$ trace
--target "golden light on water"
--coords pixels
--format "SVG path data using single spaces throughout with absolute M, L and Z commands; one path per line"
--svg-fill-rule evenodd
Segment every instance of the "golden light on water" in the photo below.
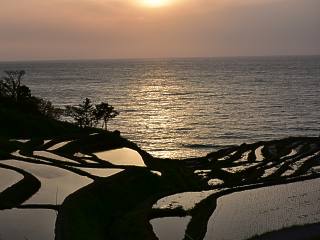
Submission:
M 146 7 L 155 8 L 163 7 L 168 5 L 173 1 L 167 0 L 141 0 L 141 4 Z

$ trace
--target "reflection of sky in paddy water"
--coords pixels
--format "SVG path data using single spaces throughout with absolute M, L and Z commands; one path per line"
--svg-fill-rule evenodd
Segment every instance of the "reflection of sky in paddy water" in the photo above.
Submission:
M 61 142 L 54 145 L 47 149 L 47 150 L 51 151 L 56 150 L 66 145 L 71 142 L 73 141 L 64 141 L 66 142 Z
M 320 179 L 306 181 L 275 186 L 267 187 L 230 194 L 219 198 L 216 209 L 209 221 L 207 233 L 205 239 L 211 240 L 213 239 L 218 240 L 222 239 L 227 240 L 239 239 L 240 240 L 245 239 L 268 232 L 278 230 L 292 226 L 316 223 L 320 222 L 320 205 L 319 201 L 320 193 Z
M 209 196 L 219 191 L 220 190 L 208 190 L 210 191 L 194 192 L 185 192 L 172 195 L 159 199 L 153 206 L 154 209 L 169 209 L 182 208 L 185 210 L 190 210 L 195 207 L 196 203 L 197 204 Z
M 95 155 L 101 159 L 109 162 L 115 165 L 119 165 L 138 166 L 142 167 L 146 166 L 140 154 L 134 150 L 127 148 L 123 148 L 119 149 L 111 150 L 100 152 L 95 153 Z
M 93 168 L 77 167 L 77 168 L 81 170 L 89 173 L 95 176 L 102 177 L 108 177 L 114 175 L 123 171 L 123 169 L 119 169 L 103 168 Z
M 23 175 L 20 174 L 13 170 L 11 170 L 3 168 L 0 167 L 0 193 L 7 188 L 11 186 L 16 183 L 22 179 L 23 179 Z M 2 160 L 1 162 L 3 163 Z
M 62 204 L 65 198 L 71 194 L 93 182 L 93 180 L 89 178 L 56 166 L 47 165 L 39 162 L 38 164 L 16 160 L 1 160 L 2 164 L 22 169 L 37 178 L 41 183 L 40 189 L 32 196 L 21 205 L 25 207 L 33 204 L 37 205 L 50 204 L 54 206 Z M 13 209 L 0 211 L 0 240 L 11 239 L 17 240 L 21 239 L 40 240 L 46 239 L 50 240 L 54 240 L 54 231 L 57 212 L 49 209 L 38 209 L 36 205 L 33 209 Z M 101 153 L 101 156 L 106 158 L 112 162 L 116 160 L 119 164 L 132 163 L 129 165 L 135 165 L 144 166 L 141 156 L 137 152 L 126 148 L 108 151 Z M 24 177 L 12 170 L 0 168 L 0 192 L 11 186 Z M 73 168 L 81 170 L 96 176 L 104 177 L 108 177 L 123 171 L 123 169 L 97 168 L 78 167 Z M 35 152 L 35 154 L 58 160 L 66 160 L 54 154 L 45 151 Z M 53 147 L 58 148 L 66 143 L 61 144 L 57 144 Z M 158 171 L 154 173 L 162 175 Z M 14 154 L 20 156 L 18 152 Z
M 62 203 L 65 198 L 72 193 L 81 188 L 91 183 L 93 181 L 90 179 L 60 168 L 46 165 L 38 164 L 34 164 L 20 161 L 12 160 L 1 161 L 5 164 L 20 168 L 30 173 L 40 180 L 41 184 L 41 187 L 38 192 L 24 203 L 31 204 L 58 204 Z
M 54 232 L 56 217 L 57 216 L 55 211 L 46 209 L 13 209 L 9 210 L 4 210 L 0 211 L 0 239 L 3 240 L 54 240 Z
M 59 161 L 62 161 L 74 163 L 77 162 L 73 160 L 56 154 L 50 152 L 44 151 L 35 151 L 34 150 L 33 155 L 37 157 L 42 157 L 52 159 Z
M 187 225 L 191 219 L 191 217 L 187 216 L 189 217 L 169 217 L 154 219 L 149 222 L 152 224 L 153 230 L 157 237 L 161 240 L 180 240 L 184 239 L 185 231 L 187 227 Z

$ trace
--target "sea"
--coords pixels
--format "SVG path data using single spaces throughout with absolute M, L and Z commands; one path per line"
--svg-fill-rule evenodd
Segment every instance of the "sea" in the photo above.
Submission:
M 55 106 L 63 108 L 67 105 L 77 105 L 87 97 L 95 103 L 103 101 L 113 105 L 121 114 L 109 122 L 109 130 L 120 130 L 122 135 L 157 157 L 179 159 L 204 156 L 209 153 L 228 146 L 282 138 L 292 136 L 320 136 L 320 56 L 280 56 L 278 57 L 252 57 L 149 59 L 97 60 L 39 61 L 11 62 L 0 62 L 0 71 L 9 70 L 25 70 L 27 74 L 22 83 L 29 86 L 33 94 L 51 101 Z

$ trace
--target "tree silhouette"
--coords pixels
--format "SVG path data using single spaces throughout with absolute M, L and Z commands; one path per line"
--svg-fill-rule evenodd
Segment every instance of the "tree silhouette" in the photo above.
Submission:
M 19 86 L 17 90 L 18 93 L 17 98 L 17 102 L 24 102 L 28 101 L 32 97 L 31 92 L 31 91 L 28 86 L 23 85 L 21 86 Z
M 23 70 L 19 71 L 5 71 L 6 76 L 4 77 L 3 78 L 1 82 L 1 94 L 7 97 L 9 97 L 17 101 L 19 96 L 19 90 L 21 90 L 21 81 L 26 72 Z
M 59 119 L 62 113 L 62 110 L 53 106 L 51 102 L 38 97 L 32 96 L 30 88 L 22 84 L 22 78 L 27 73 L 23 70 L 18 71 L 3 71 L 6 75 L 0 78 L 0 107 L 4 109 L 13 109 L 18 110 L 24 112 L 28 112 L 29 114 L 42 115 L 49 118 L 54 119 Z
M 48 117 L 52 119 L 60 119 L 61 115 L 63 114 L 63 110 L 59 108 L 54 107 L 52 103 L 51 102 L 40 98 L 36 98 L 36 99 L 38 110 L 42 115 Z
M 77 106 L 67 106 L 66 109 L 66 115 L 72 117 L 76 122 L 78 126 L 83 128 L 88 127 L 92 127 L 94 123 L 95 117 L 93 104 L 92 106 L 91 101 L 89 98 L 86 98 L 82 103 Z
M 102 129 L 103 127 L 106 131 L 107 129 L 107 124 L 110 119 L 115 118 L 118 114 L 119 116 L 119 112 L 115 111 L 113 106 L 112 106 L 107 103 L 101 102 L 101 103 L 95 106 L 95 109 L 94 113 L 96 121 L 102 120 L 103 122 Z

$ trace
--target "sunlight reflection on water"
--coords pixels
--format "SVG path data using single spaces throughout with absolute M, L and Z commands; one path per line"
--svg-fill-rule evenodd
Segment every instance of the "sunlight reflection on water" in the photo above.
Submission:
M 204 155 L 225 145 L 266 140 L 295 135 L 304 135 L 313 136 L 319 134 L 320 102 L 320 57 L 309 57 L 224 58 L 129 60 L 69 61 L 14 63 L 0 63 L 0 69 L 24 69 L 28 72 L 25 81 L 35 94 L 48 99 L 60 106 L 79 103 L 83 97 L 89 97 L 96 101 L 107 101 L 122 113 L 116 119 L 110 122 L 110 130 L 119 129 L 122 134 L 156 156 L 181 158 Z

